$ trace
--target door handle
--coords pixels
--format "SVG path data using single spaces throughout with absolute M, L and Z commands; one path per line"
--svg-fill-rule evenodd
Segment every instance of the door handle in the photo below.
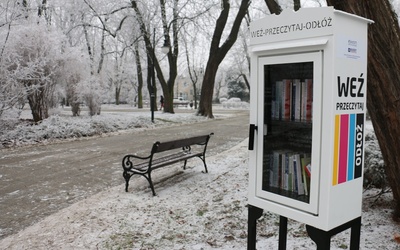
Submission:
M 249 133 L 249 141 L 248 150 L 253 150 L 254 148 L 254 142 L 255 130 L 257 130 L 257 126 L 254 124 L 250 124 Z

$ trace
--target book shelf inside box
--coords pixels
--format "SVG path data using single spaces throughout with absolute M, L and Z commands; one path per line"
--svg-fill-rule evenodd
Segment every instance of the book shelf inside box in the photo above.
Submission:
M 288 122 L 282 122 L 274 121 L 273 131 L 264 137 L 263 167 L 262 190 L 284 196 L 304 202 L 309 203 L 310 184 L 311 176 L 311 139 L 312 123 Z
M 312 123 L 313 77 L 313 62 L 301 62 L 299 63 L 294 63 L 270 65 L 265 65 L 264 70 L 265 91 L 264 94 L 264 132 L 263 167 L 262 190 L 303 202 L 309 203 L 311 169 Z

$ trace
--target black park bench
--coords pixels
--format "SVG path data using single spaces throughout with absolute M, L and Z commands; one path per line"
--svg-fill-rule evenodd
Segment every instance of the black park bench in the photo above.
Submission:
M 183 169 L 186 169 L 186 164 L 188 159 L 196 157 L 200 158 L 203 162 L 205 170 L 205 173 L 208 173 L 205 157 L 208 142 L 213 132 L 211 134 L 164 142 L 160 142 L 158 141 L 153 144 L 150 155 L 143 157 L 131 154 L 124 156 L 122 162 L 123 172 L 123 176 L 126 182 L 125 191 L 128 192 L 129 180 L 134 175 L 140 175 L 146 178 L 149 183 L 151 189 L 154 196 L 156 195 L 151 176 L 153 170 L 167 166 L 179 162 L 184 161 Z

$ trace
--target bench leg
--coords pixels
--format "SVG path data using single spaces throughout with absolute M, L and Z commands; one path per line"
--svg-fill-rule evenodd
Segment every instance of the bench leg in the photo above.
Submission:
M 153 196 L 157 196 L 156 195 L 153 183 L 151 177 L 150 173 L 149 172 L 147 177 L 145 174 L 138 174 L 141 175 L 146 178 L 149 183 L 150 187 L 152 191 Z M 126 182 L 125 187 L 125 191 L 128 192 L 129 182 L 130 179 L 133 174 L 130 174 L 126 172 L 123 172 L 123 176 Z
M 203 162 L 205 169 L 205 173 L 208 173 L 207 165 L 205 160 L 205 156 L 201 157 L 199 157 Z
M 150 182 L 150 187 L 152 191 L 153 196 L 157 196 L 156 195 L 153 183 L 152 184 L 151 178 L 149 182 Z
M 186 168 L 187 160 L 184 161 L 183 169 L 186 170 Z
M 157 196 L 156 195 L 153 183 L 151 178 L 151 174 L 149 171 L 148 176 L 144 175 L 143 176 L 148 180 L 150 187 L 152 191 L 153 196 Z
M 204 173 L 208 173 L 207 165 L 205 160 L 205 156 L 204 155 L 202 156 L 198 156 L 202 161 L 204 165 L 205 171 Z
M 126 182 L 125 187 L 125 191 L 128 192 L 129 181 L 132 175 L 128 174 L 127 172 L 123 172 L 123 176 Z

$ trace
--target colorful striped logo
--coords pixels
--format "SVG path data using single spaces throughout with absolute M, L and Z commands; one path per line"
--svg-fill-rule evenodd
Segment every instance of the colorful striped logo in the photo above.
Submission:
M 363 154 L 364 120 L 364 114 L 342 114 L 335 116 L 334 152 L 332 185 L 337 185 L 361 177 L 362 173 Z

